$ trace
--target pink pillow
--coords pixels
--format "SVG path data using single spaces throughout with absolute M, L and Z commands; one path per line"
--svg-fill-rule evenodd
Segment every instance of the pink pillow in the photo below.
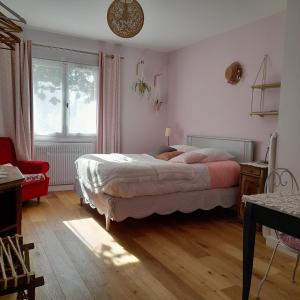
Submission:
M 197 149 L 196 151 L 192 151 L 186 152 L 180 155 L 169 160 L 170 162 L 179 163 L 193 164 L 194 163 L 201 163 L 206 157 L 207 159 L 207 155 L 204 154 L 199 152 Z

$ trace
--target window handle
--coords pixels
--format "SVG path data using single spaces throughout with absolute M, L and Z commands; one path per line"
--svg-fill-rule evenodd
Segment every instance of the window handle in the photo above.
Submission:
M 66 106 L 66 108 L 69 108 L 69 103 L 67 101 Z

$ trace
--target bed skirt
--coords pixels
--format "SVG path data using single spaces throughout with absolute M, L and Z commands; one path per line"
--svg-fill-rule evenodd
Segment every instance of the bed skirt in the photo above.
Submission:
M 155 213 L 162 215 L 170 214 L 176 211 L 179 211 L 183 213 L 189 213 L 199 209 L 206 210 L 210 210 L 218 206 L 225 208 L 229 208 L 236 204 L 239 194 L 239 187 L 212 189 L 199 191 L 181 192 L 152 196 L 147 196 L 128 198 L 118 198 L 102 193 L 97 194 L 90 191 L 83 186 L 77 181 L 75 188 L 81 199 L 92 207 L 97 209 L 97 210 L 101 215 L 105 215 L 107 228 L 108 229 L 110 220 L 120 222 L 129 217 L 138 219 L 147 217 Z

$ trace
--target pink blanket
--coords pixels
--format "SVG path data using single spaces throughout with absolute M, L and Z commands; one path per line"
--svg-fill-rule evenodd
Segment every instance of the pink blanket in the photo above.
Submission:
M 219 161 L 215 162 L 212 162 L 206 163 L 209 173 L 211 181 L 210 184 L 210 188 L 224 188 L 228 187 L 237 186 L 239 182 L 240 165 L 237 162 L 233 161 Z

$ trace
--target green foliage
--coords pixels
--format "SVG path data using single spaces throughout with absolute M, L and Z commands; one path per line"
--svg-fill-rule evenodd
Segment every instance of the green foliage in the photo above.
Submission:
M 41 101 L 45 101 L 47 95 L 53 95 L 48 101 L 54 105 L 56 105 L 63 100 L 57 98 L 54 93 L 59 92 L 60 94 L 63 89 L 63 69 L 60 65 L 56 66 L 49 66 L 45 65 L 33 64 L 33 75 L 34 73 L 33 88 L 34 92 L 38 97 Z M 72 92 L 76 92 L 75 98 L 78 99 L 84 97 L 86 103 L 89 103 L 95 99 L 94 78 L 89 70 L 83 69 L 76 67 L 71 68 L 67 69 L 67 74 L 66 79 L 69 93 Z
M 147 94 L 149 95 L 151 91 L 151 87 L 142 79 L 138 79 L 138 81 L 134 84 L 134 88 L 135 92 L 137 92 L 140 94 L 138 95 L 144 96 L 145 92 L 149 93 Z
M 73 68 L 71 72 L 68 72 L 68 85 L 69 91 L 77 92 L 76 95 L 76 99 L 78 99 L 81 97 L 81 93 L 85 95 L 85 103 L 89 103 L 94 100 L 96 96 L 94 87 L 95 85 L 94 81 L 94 77 L 92 76 L 88 70 L 82 70 L 78 68 Z
M 33 88 L 34 92 L 38 97 L 41 101 L 45 101 L 46 97 L 46 93 L 54 94 L 56 91 L 60 91 L 62 88 L 62 70 L 58 68 L 52 68 L 39 65 L 35 64 L 33 64 L 33 74 L 34 78 L 33 83 Z M 49 100 L 54 106 L 62 101 L 54 96 Z

